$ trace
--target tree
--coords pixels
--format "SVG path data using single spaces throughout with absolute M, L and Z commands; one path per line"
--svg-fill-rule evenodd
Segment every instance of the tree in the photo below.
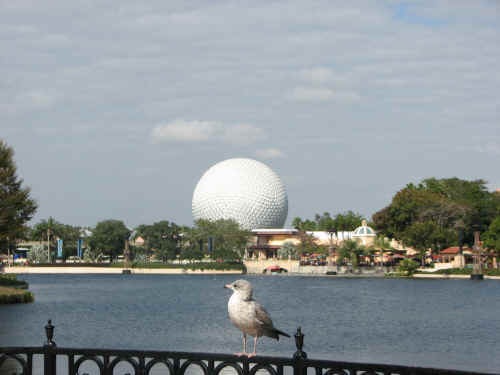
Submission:
M 48 261 L 48 255 L 46 249 L 41 245 L 35 244 L 31 249 L 28 254 L 28 260 L 32 263 L 47 263 Z
M 333 253 L 334 248 L 333 237 L 334 234 L 337 234 L 339 227 L 339 222 L 336 218 L 332 218 L 328 212 L 326 212 L 321 215 L 316 214 L 315 218 L 316 224 L 317 222 L 317 227 L 320 231 L 324 231 L 329 233 L 330 241 L 330 253 Z
M 440 234 L 440 228 L 435 222 L 429 221 L 421 223 L 417 222 L 412 225 L 405 231 L 404 236 L 404 241 L 410 246 L 414 247 L 418 251 L 421 258 L 421 265 L 425 267 L 425 259 L 427 250 L 431 248 L 436 241 L 436 239 Z
M 486 247 L 495 251 L 498 257 L 500 255 L 500 216 L 497 216 L 490 224 L 487 231 L 483 233 L 482 238 Z
M 298 259 L 297 248 L 297 247 L 293 242 L 289 241 L 285 241 L 277 252 L 278 257 L 282 259 Z
M 390 241 L 389 241 L 382 235 L 378 235 L 375 240 L 373 245 L 373 249 L 378 250 L 379 250 L 380 254 L 380 265 L 384 264 L 383 263 L 383 252 L 387 250 L 391 251 L 394 250 L 393 246 L 392 246 Z
M 93 252 L 101 252 L 105 255 L 109 256 L 113 259 L 123 252 L 125 242 L 130 236 L 131 232 L 122 221 L 116 220 L 106 220 L 98 223 L 92 232 L 92 234 L 89 240 L 89 245 Z
M 356 241 L 352 240 L 345 240 L 342 244 L 337 251 L 337 264 L 342 264 L 345 259 L 350 259 L 352 266 L 356 268 L 359 264 L 359 256 L 363 254 L 367 251 L 365 247 L 361 245 Z
M 410 259 L 403 259 L 399 264 L 398 270 L 406 276 L 411 276 L 416 272 L 419 267 L 418 263 Z
M 51 259 L 54 259 L 54 255 L 57 247 L 56 242 L 58 238 L 63 240 L 63 258 L 73 255 L 76 255 L 77 249 L 77 242 L 80 237 L 81 229 L 80 227 L 63 224 L 51 217 L 47 219 L 43 219 L 31 229 L 31 240 L 47 241 L 50 232 L 50 241 Z
M 314 220 L 308 220 L 310 219 L 303 220 L 299 217 L 295 217 L 292 222 L 295 229 L 305 231 L 324 231 L 330 233 L 330 247 L 333 247 L 333 234 L 336 233 L 338 239 L 338 231 L 351 231 L 361 225 L 363 218 L 363 216 L 350 210 L 344 213 L 340 213 L 333 217 L 328 212 L 324 212 L 322 215 L 316 214 Z
M 500 200 L 496 198 L 495 193 L 489 192 L 487 188 L 487 182 L 481 179 L 469 181 L 460 179 L 456 178 L 439 179 L 433 178 L 425 179 L 419 187 L 420 188 L 439 193 L 451 201 L 466 208 L 466 210 L 463 216 L 465 225 L 465 241 L 472 244 L 473 242 L 474 231 L 478 230 L 482 232 L 487 230 L 489 225 L 500 212 Z
M 409 184 L 393 197 L 391 204 L 373 215 L 374 228 L 379 232 L 390 238 L 403 239 L 408 228 L 416 223 L 433 222 L 439 227 L 439 236 L 435 236 L 435 245 L 442 247 L 457 243 L 457 232 L 463 229 L 465 242 L 471 244 L 473 240 L 473 232 L 476 230 L 485 231 L 495 216 L 500 215 L 500 196 L 488 192 L 485 181 L 481 180 L 467 181 L 456 178 L 442 179 L 431 178 L 423 180 L 419 185 Z
M 208 253 L 210 244 L 212 248 L 210 255 L 213 259 L 218 259 L 233 260 L 242 258 L 252 232 L 241 229 L 238 223 L 233 220 L 218 220 L 216 221 L 201 219 L 196 221 L 194 226 L 187 234 L 189 246 L 201 246 Z
M 297 246 L 297 252 L 300 257 L 304 256 L 307 253 L 313 253 L 317 246 L 312 235 L 303 230 L 299 230 L 298 237 L 299 235 L 299 241 L 300 241 Z
M 346 212 L 338 214 L 335 219 L 337 222 L 337 226 L 338 230 L 345 231 L 353 231 L 362 224 L 363 216 L 350 210 Z
M 203 252 L 199 249 L 199 247 L 195 245 L 196 246 L 189 246 L 182 250 L 180 257 L 181 259 L 190 261 L 191 262 L 195 260 L 197 261 L 201 261 L 202 260 L 204 256 Z
M 313 231 L 318 230 L 317 227 L 317 223 L 308 219 L 304 220 L 304 221 L 299 217 L 295 217 L 292 222 L 293 227 L 298 230 L 307 231 Z
M 26 223 L 32 218 L 35 213 L 37 208 L 37 204 L 34 200 L 30 198 L 30 188 L 23 186 L 23 180 L 17 176 L 17 168 L 13 159 L 14 153 L 13 149 L 7 145 L 4 141 L 0 140 L 0 248 L 10 247 L 14 247 L 16 240 L 23 237 L 27 230 Z
M 147 251 L 155 253 L 159 259 L 166 263 L 169 259 L 173 260 L 180 252 L 182 236 L 181 235 L 181 228 L 174 223 L 170 223 L 167 221 L 162 221 L 149 225 L 142 225 L 137 228 L 137 233 L 144 238 L 145 242 L 144 246 Z

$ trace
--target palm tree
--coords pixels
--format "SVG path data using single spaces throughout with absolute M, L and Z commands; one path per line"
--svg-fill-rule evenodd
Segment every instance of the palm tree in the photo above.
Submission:
M 342 244 L 338 250 L 338 263 L 342 263 L 346 258 L 350 260 L 354 268 L 357 268 L 359 263 L 359 256 L 367 253 L 366 247 L 353 240 L 345 240 Z
M 382 265 L 383 261 L 383 252 L 386 250 L 391 250 L 391 251 L 395 250 L 388 239 L 383 236 L 378 236 L 376 237 L 373 248 L 380 251 L 380 265 Z

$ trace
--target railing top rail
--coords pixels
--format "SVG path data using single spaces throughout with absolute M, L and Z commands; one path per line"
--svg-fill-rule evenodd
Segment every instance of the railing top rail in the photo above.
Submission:
M 292 358 L 267 356 L 245 357 L 240 357 L 231 354 L 215 353 L 148 350 L 118 349 L 67 348 L 56 347 L 49 350 L 56 355 L 97 356 L 126 357 L 167 358 L 186 360 L 209 360 L 225 362 L 247 362 L 253 364 L 267 364 L 289 366 L 293 366 L 296 360 Z M 403 373 L 412 372 L 420 374 L 447 375 L 499 375 L 494 373 L 489 373 L 420 367 L 406 366 L 391 364 L 378 364 L 358 362 L 349 362 L 319 359 L 302 359 L 303 367 L 320 368 L 328 369 L 331 368 L 352 368 L 363 369 L 367 371 L 378 371 L 390 369 L 394 373 L 402 372 Z M 0 353 L 9 354 L 45 354 L 46 347 L 0 347 Z
M 400 365 L 346 362 L 318 359 L 308 359 L 306 353 L 302 351 L 304 341 L 304 337 L 299 326 L 295 335 L 296 351 L 292 358 L 266 356 L 246 357 L 239 357 L 235 355 L 214 353 L 171 351 L 145 350 L 121 349 L 59 348 L 53 340 L 54 328 L 50 320 L 45 327 L 47 340 L 43 347 L 0 347 L 0 364 L 5 360 L 5 356 L 44 354 L 46 367 L 44 372 L 46 375 L 55 374 L 55 359 L 57 355 L 90 357 L 94 356 L 132 358 L 136 357 L 143 358 L 184 360 L 191 361 L 209 361 L 233 363 L 243 363 L 248 370 L 248 364 L 288 366 L 301 369 L 312 368 L 321 369 L 351 369 L 350 372 L 355 374 L 359 371 L 373 373 L 393 373 L 427 375 L 495 375 L 494 373 L 474 372 L 457 370 L 404 366 Z M 53 358 L 47 362 L 48 357 Z M 298 372 L 302 375 L 302 369 Z

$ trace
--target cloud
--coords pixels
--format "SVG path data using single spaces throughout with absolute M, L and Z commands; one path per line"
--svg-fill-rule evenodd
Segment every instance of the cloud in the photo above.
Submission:
M 327 101 L 332 99 L 334 95 L 333 90 L 326 88 L 315 88 L 295 87 L 292 92 L 287 95 L 289 99 L 297 101 Z
M 330 69 L 326 68 L 318 67 L 319 68 L 305 69 L 299 72 L 299 76 L 304 80 L 309 81 L 315 83 L 324 83 L 332 81 L 334 77 L 333 73 Z
M 200 121 L 198 120 L 188 121 L 181 119 L 177 119 L 173 121 L 165 124 L 160 124 L 153 128 L 151 132 L 152 139 L 156 142 L 205 142 L 214 141 L 228 143 L 236 143 L 240 144 L 247 143 L 251 143 L 263 138 L 264 134 L 263 130 L 252 125 L 246 124 L 240 124 L 230 125 L 219 122 L 211 121 Z
M 322 85 L 330 83 L 341 84 L 347 84 L 350 80 L 350 76 L 343 74 L 339 74 L 335 72 L 331 69 L 323 67 L 317 67 L 313 68 L 300 70 L 298 75 L 301 80 L 317 85 Z
M 295 87 L 291 92 L 287 94 L 287 98 L 290 100 L 302 102 L 317 102 L 330 101 L 351 102 L 360 101 L 360 96 L 356 92 L 340 90 L 341 91 L 335 91 L 329 88 L 305 87 Z
M 162 124 L 158 125 L 152 130 L 151 134 L 154 141 L 166 141 L 183 142 L 206 141 L 215 138 L 220 129 L 221 125 L 210 121 L 187 121 L 180 119 L 178 119 L 166 124 Z
M 265 159 L 270 159 L 283 158 L 287 156 L 280 150 L 275 148 L 265 148 L 267 149 L 262 149 L 256 150 L 255 154 L 259 157 Z

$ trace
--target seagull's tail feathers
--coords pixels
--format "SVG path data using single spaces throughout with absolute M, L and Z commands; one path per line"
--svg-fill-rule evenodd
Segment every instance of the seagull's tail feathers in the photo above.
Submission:
M 279 341 L 279 337 L 280 335 L 288 337 L 291 337 L 288 334 L 273 327 L 271 331 L 269 332 L 268 336 L 274 338 Z

